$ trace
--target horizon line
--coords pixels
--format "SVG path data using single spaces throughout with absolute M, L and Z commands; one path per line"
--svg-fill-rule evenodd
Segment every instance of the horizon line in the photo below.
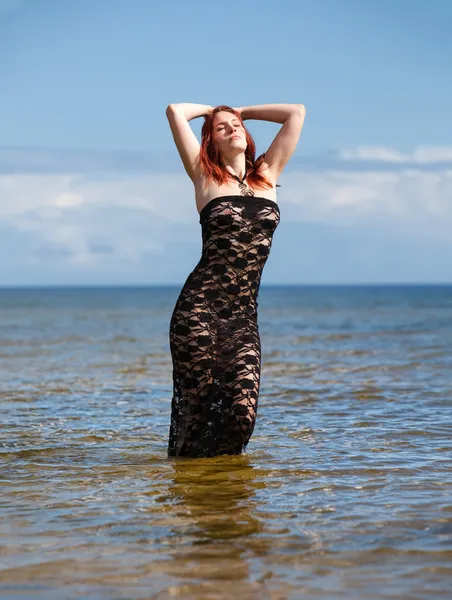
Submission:
M 383 282 L 316 282 L 284 283 L 267 283 L 260 286 L 260 289 L 267 287 L 369 287 L 415 287 L 419 286 L 428 287 L 452 287 L 452 281 L 448 282 Z M 130 288 L 179 287 L 184 284 L 182 282 L 168 283 L 104 283 L 100 284 L 82 283 L 54 284 L 50 283 L 34 284 L 0 284 L 0 290 L 23 289 L 37 289 L 90 288 L 94 289 L 111 288 Z

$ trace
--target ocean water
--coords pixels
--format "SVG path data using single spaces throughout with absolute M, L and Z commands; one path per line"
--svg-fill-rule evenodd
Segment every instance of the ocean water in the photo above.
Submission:
M 169 321 L 180 287 L 120 288 L 0 289 L 0 598 L 10 599 L 224 599 L 228 598 L 255 599 L 449 599 L 452 585 L 452 286 L 261 287 L 259 298 L 259 324 L 262 348 L 262 376 L 256 428 L 246 452 L 241 456 L 206 459 L 168 459 L 166 455 L 172 385 L 168 332 Z

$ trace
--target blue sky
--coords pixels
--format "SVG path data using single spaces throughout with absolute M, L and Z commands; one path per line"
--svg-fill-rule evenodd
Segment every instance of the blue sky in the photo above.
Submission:
M 320 0 L 233 2 L 222 5 L 208 1 L 153 3 L 143 0 L 0 0 L 0 284 L 182 283 L 201 256 L 201 233 L 192 184 L 183 169 L 164 113 L 171 101 L 240 106 L 283 102 L 304 103 L 308 113 L 297 150 L 279 179 L 278 197 L 282 215 L 261 283 L 295 283 L 452 282 L 452 120 L 451 116 L 452 4 L 447 0 Z M 245 122 L 255 140 L 258 154 L 266 150 L 280 125 L 250 120 Z M 190 122 L 199 139 L 202 119 Z

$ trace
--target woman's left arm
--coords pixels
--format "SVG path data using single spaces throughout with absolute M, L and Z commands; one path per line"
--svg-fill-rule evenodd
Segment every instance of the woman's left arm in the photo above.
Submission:
M 304 122 L 306 113 L 305 105 L 299 104 L 269 104 L 263 105 L 243 107 L 236 109 L 239 113 L 242 119 L 256 119 L 282 123 L 281 127 L 265 154 L 264 160 L 267 168 L 271 173 L 275 181 L 276 181 L 292 155 L 298 143 Z
M 265 104 L 264 105 L 248 106 L 233 109 L 238 112 L 243 120 L 251 119 L 258 120 L 264 120 L 283 124 L 287 118 L 294 113 L 298 114 L 301 112 L 307 112 L 303 104 Z

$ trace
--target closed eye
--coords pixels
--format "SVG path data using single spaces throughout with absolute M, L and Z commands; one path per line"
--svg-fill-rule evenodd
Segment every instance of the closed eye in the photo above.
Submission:
M 217 131 L 219 131 L 224 128 L 223 126 L 219 126 L 217 129 Z M 235 125 L 239 127 L 241 127 L 241 124 L 238 122 L 236 122 Z

